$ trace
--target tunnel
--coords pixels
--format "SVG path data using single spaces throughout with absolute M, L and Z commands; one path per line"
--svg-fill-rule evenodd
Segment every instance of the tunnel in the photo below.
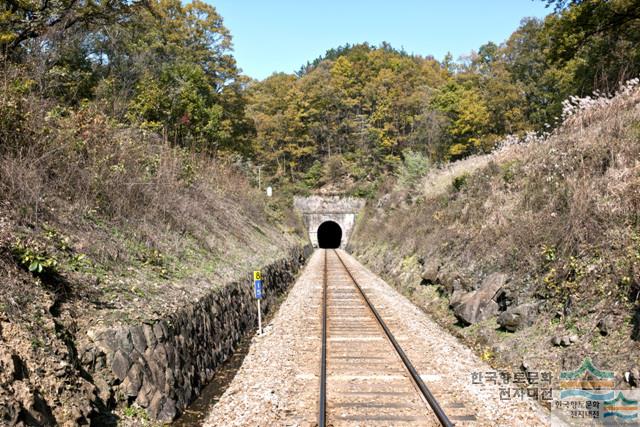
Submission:
M 342 229 L 336 222 L 332 221 L 324 221 L 319 227 L 317 231 L 318 245 L 321 248 L 329 249 L 330 248 L 339 248 L 341 244 L 342 236 Z

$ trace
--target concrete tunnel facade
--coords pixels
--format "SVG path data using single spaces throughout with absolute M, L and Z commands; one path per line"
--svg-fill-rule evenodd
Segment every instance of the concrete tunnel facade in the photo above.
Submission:
M 345 248 L 353 231 L 358 213 L 365 206 L 365 200 L 357 198 L 336 196 L 312 196 L 310 197 L 294 197 L 294 206 L 301 215 L 310 240 L 314 248 Z

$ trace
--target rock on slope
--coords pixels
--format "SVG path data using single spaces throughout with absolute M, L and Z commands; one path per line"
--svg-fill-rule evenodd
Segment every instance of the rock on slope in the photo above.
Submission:
M 616 97 L 579 100 L 580 107 L 569 111 L 563 125 L 551 135 L 529 139 L 528 143 L 508 146 L 492 154 L 471 159 L 428 173 L 421 188 L 404 188 L 398 184 L 389 194 L 380 195 L 380 203 L 370 204 L 350 243 L 355 255 L 394 284 L 449 329 L 466 340 L 495 365 L 516 369 L 550 370 L 575 369 L 586 355 L 592 357 L 599 368 L 614 370 L 621 386 L 629 386 L 640 357 L 640 233 L 637 226 L 640 207 L 640 90 L 635 81 L 623 88 Z

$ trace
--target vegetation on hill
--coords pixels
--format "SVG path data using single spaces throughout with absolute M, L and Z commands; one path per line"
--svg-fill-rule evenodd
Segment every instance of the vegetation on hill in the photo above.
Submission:
M 545 299 L 553 310 L 573 306 L 571 313 L 549 320 L 556 328 L 577 329 L 582 336 L 597 316 L 609 314 L 623 338 L 606 344 L 628 343 L 629 328 L 637 338 L 637 169 L 637 104 L 615 104 L 602 108 L 598 120 L 582 113 L 545 142 L 526 149 L 523 155 L 484 166 L 481 159 L 508 135 L 552 131 L 573 107 L 562 102 L 570 96 L 612 92 L 621 82 L 640 73 L 640 7 L 635 0 L 548 0 L 553 12 L 543 20 L 526 19 L 503 44 L 487 43 L 458 61 L 409 54 L 385 44 L 376 47 L 365 43 L 334 48 L 293 74 L 279 73 L 259 82 L 242 75 L 233 58 L 231 35 L 214 7 L 202 1 L 160 0 L 6 0 L 0 3 L 0 275 L 0 419 L 11 417 L 9 396 L 43 406 L 43 419 L 83 420 L 93 409 L 81 406 L 95 392 L 83 382 L 72 337 L 90 326 L 158 317 L 204 292 L 212 276 L 218 283 L 274 258 L 299 241 L 286 196 L 328 188 L 373 198 L 381 188 L 403 202 L 382 216 L 413 233 L 402 241 L 372 214 L 364 226 L 373 239 L 405 250 L 438 255 L 472 284 L 471 278 L 497 268 L 514 273 L 515 297 Z M 478 170 L 454 175 L 450 191 L 430 195 L 421 188 L 424 170 L 459 158 Z M 262 183 L 276 185 L 276 197 L 268 200 L 257 188 L 259 167 Z M 415 266 L 419 259 L 408 257 L 402 266 Z M 27 376 L 21 361 L 37 368 Z M 441 174 L 430 182 L 450 184 Z M 62 380 L 69 386 L 56 394 Z M 373 249 L 359 248 L 364 257 Z
M 570 96 L 586 96 L 595 91 L 611 93 L 620 83 L 640 73 L 640 10 L 636 2 L 617 0 L 612 2 L 591 1 L 557 2 L 556 11 L 543 20 L 526 18 L 508 39 L 499 45 L 490 41 L 456 63 L 450 56 L 441 61 L 399 51 L 384 43 L 377 47 L 366 44 L 347 45 L 334 49 L 303 67 L 295 74 L 277 74 L 249 86 L 247 114 L 255 126 L 254 154 L 257 160 L 281 183 L 293 183 L 297 191 L 308 191 L 338 180 L 346 192 L 371 196 L 381 176 L 398 173 L 403 161 L 417 153 L 436 164 L 491 151 L 505 135 L 545 131 L 559 124 L 563 101 Z
M 96 102 L 112 119 L 159 133 L 173 145 L 211 152 L 221 150 L 243 152 L 251 133 L 244 117 L 243 77 L 239 75 L 231 50 L 231 37 L 214 7 L 201 1 L 184 4 L 179 0 L 81 2 L 63 0 L 48 2 L 4 2 L 0 16 L 0 49 L 4 54 L 3 70 L 19 67 L 19 75 L 9 74 L 13 79 L 8 84 L 23 93 L 29 93 L 68 108 L 78 108 L 86 102 Z
M 635 78 L 614 98 L 585 98 L 566 105 L 564 124 L 547 137 L 531 139 L 528 143 L 508 145 L 494 153 L 465 160 L 442 169 L 423 170 L 410 185 L 396 182 L 378 195 L 378 202 L 369 206 L 351 241 L 355 255 L 383 274 L 450 329 L 474 345 L 487 358 L 513 369 L 556 370 L 578 366 L 583 357 L 591 356 L 600 367 L 613 370 L 621 382 L 624 371 L 631 373 L 631 382 L 638 381 L 638 342 L 640 335 L 640 237 L 639 233 L 640 173 L 637 160 L 640 153 L 640 89 Z M 502 289 L 496 314 L 471 321 L 455 308 L 463 296 L 481 287 L 485 278 L 498 271 L 508 278 Z
M 279 73 L 257 83 L 240 74 L 232 54 L 231 36 L 214 7 L 199 1 L 183 4 L 178 0 L 79 2 L 62 0 L 53 2 L 5 2 L 0 8 L 0 47 L 6 92 L 0 102 L 4 126 L 0 131 L 4 140 L 20 137 L 11 124 L 21 119 L 24 96 L 47 100 L 48 108 L 77 110 L 90 103 L 118 123 L 157 133 L 171 145 L 224 158 L 232 153 L 261 166 L 265 181 L 276 184 L 286 192 L 307 192 L 337 181 L 339 190 L 362 195 L 372 195 L 382 176 L 397 174 L 406 157 L 418 152 L 433 165 L 491 151 L 505 135 L 552 129 L 559 121 L 563 100 L 570 96 L 585 96 L 597 91 L 608 93 L 640 71 L 640 8 L 635 1 L 550 0 L 551 12 L 544 20 L 526 18 L 504 43 L 488 42 L 457 62 L 449 55 L 441 61 L 397 50 L 385 43 L 376 47 L 365 43 L 334 48 L 293 74 Z
M 112 410 L 116 401 L 126 404 L 126 396 L 105 395 L 102 391 L 111 389 L 83 370 L 78 347 L 91 331 L 163 319 L 249 271 L 286 256 L 292 246 L 303 244 L 296 219 L 255 187 L 242 154 L 247 151 L 250 126 L 244 120 L 243 82 L 229 53 L 230 37 L 213 7 L 196 1 L 183 6 L 179 1 L 125 2 L 79 2 L 62 0 L 47 2 L 0 2 L 0 163 L 0 424 L 83 425 Z

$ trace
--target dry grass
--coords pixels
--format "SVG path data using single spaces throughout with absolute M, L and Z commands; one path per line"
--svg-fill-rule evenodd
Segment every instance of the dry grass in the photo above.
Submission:
M 141 231 L 145 232 L 145 223 L 161 222 L 177 229 L 198 234 L 222 201 L 233 201 L 249 214 L 258 217 L 261 210 L 256 193 L 242 176 L 223 163 L 207 157 L 165 145 L 155 136 L 137 130 L 123 129 L 109 122 L 109 118 L 91 106 L 76 112 L 70 111 L 55 117 L 49 113 L 35 114 L 32 122 L 26 125 L 36 134 L 31 141 L 15 146 L 4 147 L 1 160 L 0 195 L 12 203 L 21 220 L 36 224 L 51 219 L 49 209 L 72 203 L 78 212 L 96 211 L 107 219 L 139 225 Z
M 521 249 L 521 243 L 530 242 L 531 249 L 551 245 L 568 257 L 580 255 L 584 244 L 606 246 L 601 237 L 614 228 L 636 226 L 640 196 L 638 192 L 638 163 L 640 127 L 639 90 L 629 95 L 615 99 L 604 108 L 583 113 L 586 117 L 571 118 L 566 125 L 546 140 L 528 145 L 514 145 L 489 155 L 472 157 L 432 171 L 424 179 L 422 192 L 410 207 L 410 213 L 388 215 L 403 222 L 402 230 L 408 230 L 406 235 L 397 235 L 397 224 L 384 228 L 373 227 L 379 233 L 387 233 L 380 240 L 400 241 L 417 249 L 424 249 L 423 235 L 437 233 L 441 240 L 448 240 L 453 246 L 461 238 L 467 239 L 465 252 L 484 254 L 494 253 L 499 248 L 504 255 L 506 247 L 496 247 L 496 238 L 504 239 L 503 243 L 511 249 Z M 371 220 L 384 217 L 385 213 L 381 211 Z M 415 233 L 416 228 L 423 230 L 425 234 Z M 537 254 L 532 263 L 538 264 Z M 459 177 L 466 178 L 454 184 Z
M 470 174 L 482 167 L 484 167 L 494 158 L 494 154 L 489 154 L 485 155 L 477 155 L 453 162 L 445 164 L 438 168 L 433 170 L 426 175 L 423 180 L 423 193 L 425 197 L 431 198 L 447 192 L 450 188 L 454 179 L 457 177 Z
M 55 257 L 74 295 L 99 307 L 108 306 L 144 316 L 159 310 L 171 310 L 171 305 L 207 291 L 198 281 L 203 280 L 210 286 L 224 283 L 242 273 L 285 254 L 288 248 L 300 241 L 289 232 L 297 226 L 296 218 L 286 216 L 277 209 L 275 201 L 268 207 L 266 197 L 253 186 L 230 158 L 218 158 L 168 145 L 156 135 L 114 122 L 99 105 L 91 103 L 74 110 L 58 107 L 31 95 L 22 95 L 19 74 L 3 81 L 5 90 L 0 97 L 0 109 L 9 119 L 0 122 L 0 199 L 0 219 L 6 222 L 2 244 L 3 253 L 11 253 L 17 238 L 32 248 L 45 248 L 48 256 Z M 284 217 L 285 225 L 275 219 Z
M 282 213 L 278 204 L 253 187 L 233 158 L 217 158 L 167 145 L 158 136 L 114 121 L 103 106 L 92 103 L 73 109 L 62 108 L 29 93 L 27 73 L 0 67 L 0 117 L 0 360 L 22 360 L 29 368 L 29 375 L 18 390 L 38 391 L 62 422 L 75 415 L 67 409 L 96 400 L 92 390 L 83 379 L 76 349 L 89 329 L 113 328 L 120 323 L 138 323 L 163 318 L 249 272 L 288 255 L 290 248 L 303 242 L 290 232 L 298 219 Z M 0 376 L 0 411 L 16 401 L 12 370 Z M 63 377 L 59 371 L 61 366 L 68 366 Z M 37 264 L 47 266 L 39 272 Z
M 595 353 L 605 364 L 620 370 L 629 358 L 638 356 L 631 341 L 640 339 L 640 181 L 640 91 L 636 89 L 568 117 L 564 125 L 547 138 L 529 144 L 510 146 L 494 154 L 453 164 L 444 171 L 433 171 L 426 178 L 422 194 L 405 205 L 397 203 L 392 210 L 369 208 L 352 241 L 356 254 L 385 269 L 391 269 L 410 256 L 439 263 L 444 292 L 450 292 L 454 285 L 473 290 L 490 272 L 499 271 L 510 274 L 509 296 L 514 304 L 545 300 L 545 312 L 539 319 L 535 330 L 547 335 L 577 329 L 585 345 L 579 349 L 570 348 L 574 357 Z M 611 353 L 595 351 L 593 331 L 598 320 L 606 316 L 614 321 L 617 336 L 606 341 L 615 351 Z M 537 341 L 531 354 L 544 359 L 549 349 L 549 336 L 528 337 Z M 544 327 L 558 313 L 564 313 L 557 328 Z M 398 199 L 392 194 L 387 199 Z

